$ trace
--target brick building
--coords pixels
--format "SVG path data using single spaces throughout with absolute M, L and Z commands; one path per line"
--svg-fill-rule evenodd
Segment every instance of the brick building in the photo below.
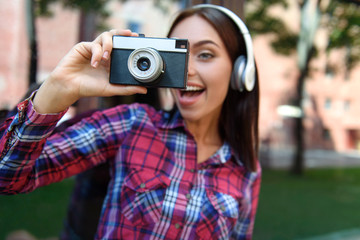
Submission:
M 305 87 L 305 96 L 303 100 L 304 116 L 304 123 L 306 130 L 305 139 L 306 149 L 323 149 L 344 152 L 360 150 L 360 98 L 357 92 L 360 88 L 360 63 L 351 70 L 346 66 L 346 49 L 338 49 L 327 53 L 328 31 L 324 28 L 319 28 L 315 37 L 315 43 L 319 51 L 318 55 L 310 64 L 310 73 L 306 80 Z M 274 53 L 269 44 L 270 36 L 261 36 L 254 39 L 254 51 L 257 58 L 260 71 L 261 87 L 261 109 L 260 128 L 262 139 L 270 140 L 274 148 L 293 148 L 292 128 L 294 124 L 294 120 L 279 113 L 279 107 L 290 104 L 292 96 L 295 92 L 297 79 L 299 72 L 297 65 L 297 59 L 295 55 L 285 57 Z M 289 8 L 285 11 L 278 9 L 274 9 L 276 16 L 282 16 L 287 24 L 293 29 L 298 30 L 300 25 L 300 13 L 296 2 L 289 0 Z
M 306 82 L 306 97 L 304 104 L 306 115 L 305 119 L 307 148 L 334 149 L 340 151 L 352 151 L 360 148 L 360 97 L 357 91 L 360 86 L 360 65 L 349 72 L 344 64 L 345 52 L 340 50 L 327 55 L 325 52 L 326 32 L 322 30 L 317 34 L 317 42 L 322 50 L 319 55 L 312 63 L 312 74 Z M 254 50 L 261 82 L 260 134 L 261 140 L 269 142 L 273 148 L 293 148 L 292 131 L 293 119 L 279 115 L 279 106 L 287 105 L 291 96 L 295 92 L 296 80 L 299 73 L 295 55 L 286 57 L 276 54 L 269 45 L 270 35 L 254 37 Z M 28 89 L 28 64 L 29 54 L 26 30 L 25 7 L 25 0 L 0 0 L 0 29 L 3 34 L 0 40 L 0 109 L 9 109 L 15 106 Z M 38 44 L 39 56 L 38 81 L 41 82 L 79 39 L 79 27 L 81 15 L 77 10 L 65 9 L 61 5 L 53 4 L 54 16 L 49 18 L 41 17 L 36 20 L 39 45 Z M 154 7 L 152 0 L 135 0 L 124 3 L 114 0 L 109 3 L 107 7 L 112 14 L 106 22 L 108 28 L 130 28 L 154 37 L 164 37 L 174 14 L 181 6 L 165 0 L 161 9 Z M 284 12 L 275 8 L 276 14 L 283 16 L 292 29 L 298 30 L 300 14 L 294 4 L 289 1 L 290 5 L 289 9 Z M 235 1 L 226 1 L 229 7 L 239 14 L 242 12 L 242 4 L 234 4 Z M 329 71 L 329 66 L 337 66 L 337 72 Z M 187 1 L 194 3 L 198 1 Z

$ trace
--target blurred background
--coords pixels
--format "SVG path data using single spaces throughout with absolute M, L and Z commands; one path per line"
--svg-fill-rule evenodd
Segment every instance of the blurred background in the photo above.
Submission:
M 29 93 L 29 89 L 41 83 L 76 42 L 93 40 L 100 32 L 115 28 L 126 28 L 153 37 L 165 37 L 174 16 L 179 9 L 201 3 L 211 3 L 228 7 L 244 19 L 253 37 L 254 51 L 260 78 L 261 98 L 259 127 L 261 144 L 259 158 L 263 167 L 263 178 L 253 239 L 290 239 L 303 240 L 360 239 L 360 23 L 360 1 L 352 0 L 197 0 L 0 0 L 0 102 L 1 118 Z M 71 192 L 74 186 L 74 179 L 69 179 L 27 194 L 16 196 L 0 196 L 0 239 L 10 239 L 10 233 L 19 230 L 25 230 L 39 239 L 58 238 L 63 225 Z M 80 101 L 76 105 L 75 114 L 112 105 L 130 100 L 88 98 Z

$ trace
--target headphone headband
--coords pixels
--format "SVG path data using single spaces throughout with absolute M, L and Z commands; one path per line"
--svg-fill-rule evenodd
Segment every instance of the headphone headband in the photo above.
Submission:
M 244 90 L 242 86 L 246 86 L 245 87 L 247 91 L 252 91 L 255 85 L 255 62 L 254 58 L 252 40 L 248 29 L 245 24 L 235 13 L 228 9 L 224 7 L 216 5 L 210 4 L 201 4 L 191 7 L 194 8 L 209 8 L 216 9 L 223 13 L 227 16 L 238 26 L 239 30 L 243 36 L 246 47 L 246 61 L 245 66 L 236 66 L 234 70 L 233 74 L 235 74 L 236 82 L 235 84 L 232 83 L 233 88 L 237 88 L 240 91 Z M 234 64 L 237 65 L 244 65 L 239 63 Z M 243 55 L 242 58 L 243 60 Z

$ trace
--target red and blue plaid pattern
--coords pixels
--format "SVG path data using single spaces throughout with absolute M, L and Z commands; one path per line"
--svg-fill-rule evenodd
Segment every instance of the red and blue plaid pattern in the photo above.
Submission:
M 50 115 L 37 114 L 34 110 L 31 101 L 27 100 L 19 105 L 19 112 L 12 121 L 6 121 L 0 129 L 6 129 L 0 142 L 1 157 L 0 164 L 0 192 L 5 195 L 31 191 L 37 188 L 63 179 L 79 173 L 109 159 L 114 159 L 110 164 L 111 178 L 98 226 L 96 239 L 251 239 L 259 193 L 261 172 L 259 166 L 257 172 L 247 172 L 240 161 L 236 161 L 229 146 L 226 142 L 212 157 L 203 163 L 197 164 L 196 155 L 196 143 L 192 135 L 186 130 L 183 120 L 178 112 L 171 115 L 165 112 L 158 112 L 146 105 L 135 104 L 123 105 L 97 113 L 60 133 L 49 136 L 63 113 Z

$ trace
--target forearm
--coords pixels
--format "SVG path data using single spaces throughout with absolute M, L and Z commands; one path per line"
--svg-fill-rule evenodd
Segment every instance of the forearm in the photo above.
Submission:
M 33 168 L 36 164 L 35 162 L 41 153 L 47 136 L 49 136 L 56 125 L 57 122 L 65 112 L 47 116 L 37 114 L 31 109 L 32 107 L 30 100 L 26 100 L 18 105 L 18 114 L 14 117 L 12 121 L 5 122 L 3 128 L 7 127 L 0 141 L 0 193 L 5 194 L 10 194 L 22 191 L 28 191 L 32 190 L 30 186 L 36 186 L 29 182 L 34 181 L 36 180 L 28 175 L 33 173 Z
M 57 134 L 52 134 L 53 129 L 63 113 L 59 114 L 48 114 L 44 115 L 36 113 L 31 105 L 27 107 L 28 113 L 25 118 L 26 120 L 21 124 L 17 122 L 18 117 L 15 117 L 1 141 L 0 151 L 3 156 L 0 161 L 0 194 L 14 194 L 20 192 L 27 192 L 44 185 L 56 182 L 84 171 L 108 160 L 113 159 L 123 141 L 132 127 L 132 121 L 136 119 L 133 114 L 137 114 L 132 110 L 125 106 L 114 109 L 110 109 L 103 112 L 98 112 L 90 117 L 81 121 Z
M 79 98 L 66 89 L 56 80 L 50 76 L 41 86 L 34 97 L 33 102 L 34 108 L 38 113 L 43 114 L 59 113 L 64 111 L 69 108 L 72 104 L 76 102 Z

